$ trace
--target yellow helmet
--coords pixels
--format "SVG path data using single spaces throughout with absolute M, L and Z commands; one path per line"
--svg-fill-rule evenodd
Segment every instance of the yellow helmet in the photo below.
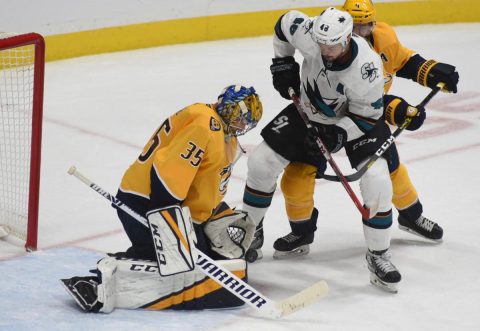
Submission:
M 354 24 L 365 24 L 370 23 L 375 21 L 375 9 L 372 0 L 346 0 L 343 6 L 343 10 L 348 12 L 352 16 Z

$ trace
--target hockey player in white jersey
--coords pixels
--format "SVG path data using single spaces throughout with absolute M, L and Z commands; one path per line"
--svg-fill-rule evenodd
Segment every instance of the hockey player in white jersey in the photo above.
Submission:
M 273 63 L 270 68 L 272 73 L 274 87 L 284 98 L 289 99 L 288 88 L 292 87 L 300 97 L 303 108 L 313 126 L 313 130 L 308 130 L 293 103 L 281 111 L 262 131 L 263 141 L 248 159 L 248 174 L 243 201 L 243 207 L 259 226 L 250 253 L 262 245 L 262 223 L 276 187 L 277 178 L 287 166 L 295 168 L 295 164 L 302 164 L 298 171 L 289 171 L 289 175 L 282 177 L 281 184 L 292 232 L 274 242 L 275 257 L 296 253 L 303 254 L 313 240 L 318 214 L 313 202 L 316 170 L 325 171 L 326 161 L 315 143 L 316 137 L 320 137 L 331 153 L 335 153 L 344 147 L 352 167 L 360 168 L 391 134 L 383 118 L 383 75 L 381 59 L 369 46 L 365 40 L 352 34 L 352 18 L 348 13 L 330 7 L 317 17 L 311 18 L 298 11 L 291 11 L 283 15 L 275 25 Z M 370 219 L 363 219 L 363 228 L 368 249 L 366 255 L 372 283 L 392 292 L 396 292 L 396 285 L 401 279 L 400 273 L 390 261 L 390 229 L 392 222 L 391 200 L 392 188 L 386 159 L 380 158 L 362 177 L 360 184 L 364 205 L 374 211 Z M 303 57 L 300 76 L 300 67 L 293 57 L 297 49 Z M 309 189 L 295 190 L 296 187 L 308 187 Z

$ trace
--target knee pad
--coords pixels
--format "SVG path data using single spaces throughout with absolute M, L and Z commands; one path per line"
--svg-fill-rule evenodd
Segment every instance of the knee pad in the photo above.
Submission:
M 293 221 L 302 220 L 308 220 L 312 214 L 314 203 L 313 195 L 314 197 L 315 178 L 317 168 L 311 165 L 300 163 L 290 163 L 286 168 L 281 180 L 281 187 L 285 200 L 286 209 L 289 220 Z
M 360 188 L 364 203 L 369 208 L 377 206 L 377 212 L 386 212 L 391 209 L 392 191 L 392 184 L 390 178 L 387 162 L 384 158 L 379 158 L 367 171 L 362 177 L 360 183 Z
M 405 209 L 415 204 L 418 200 L 418 196 L 417 192 L 410 179 L 408 172 L 406 168 L 403 164 L 399 164 L 401 165 L 390 175 L 393 188 L 393 194 L 392 201 L 396 208 L 399 210 Z

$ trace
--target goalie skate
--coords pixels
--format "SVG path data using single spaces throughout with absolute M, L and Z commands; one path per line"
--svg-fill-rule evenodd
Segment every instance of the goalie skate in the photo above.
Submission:
M 276 259 L 283 259 L 298 256 L 307 255 L 309 252 L 309 244 L 313 243 L 314 234 L 302 235 L 297 235 L 292 232 L 287 235 L 276 240 L 274 244 L 275 251 L 273 257 Z
M 369 250 L 366 255 L 366 259 L 368 264 L 368 268 L 370 272 L 370 282 L 375 286 L 381 289 L 391 293 L 398 293 L 397 284 L 401 281 L 401 276 L 397 269 L 390 261 L 390 255 L 388 250 L 378 252 Z
M 93 276 L 88 276 L 86 277 L 75 277 L 68 279 L 61 279 L 61 281 L 67 291 L 73 298 L 82 309 L 88 312 L 98 312 L 102 308 L 103 304 L 98 301 L 97 290 L 98 282 L 98 278 Z
M 436 223 L 427 218 L 422 215 L 414 221 L 410 221 L 400 215 L 399 214 L 398 221 L 398 225 L 401 230 L 405 231 L 436 242 L 442 242 L 443 233 L 443 229 Z

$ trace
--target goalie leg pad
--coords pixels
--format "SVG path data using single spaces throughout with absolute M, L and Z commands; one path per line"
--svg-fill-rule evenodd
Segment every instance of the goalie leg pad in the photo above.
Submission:
M 158 269 L 161 276 L 167 276 L 190 271 L 194 269 L 197 256 L 195 244 L 197 240 L 191 219 L 189 211 L 187 207 L 181 208 L 177 205 L 173 205 L 165 208 L 154 210 L 148 213 L 148 221 L 155 247 L 158 265 Z
M 190 310 L 224 308 L 229 308 L 243 305 L 243 302 L 207 276 L 197 266 L 193 271 L 165 277 L 159 275 L 158 266 L 155 261 L 108 257 L 99 261 L 97 265 L 97 272 L 101 281 L 97 286 L 98 297 L 97 301 L 103 305 L 99 312 L 110 313 L 114 308 L 133 309 L 141 308 L 152 310 L 174 309 L 181 310 Z M 218 263 L 244 280 L 246 280 L 246 264 L 244 260 L 238 259 L 234 260 L 225 260 L 217 261 Z

